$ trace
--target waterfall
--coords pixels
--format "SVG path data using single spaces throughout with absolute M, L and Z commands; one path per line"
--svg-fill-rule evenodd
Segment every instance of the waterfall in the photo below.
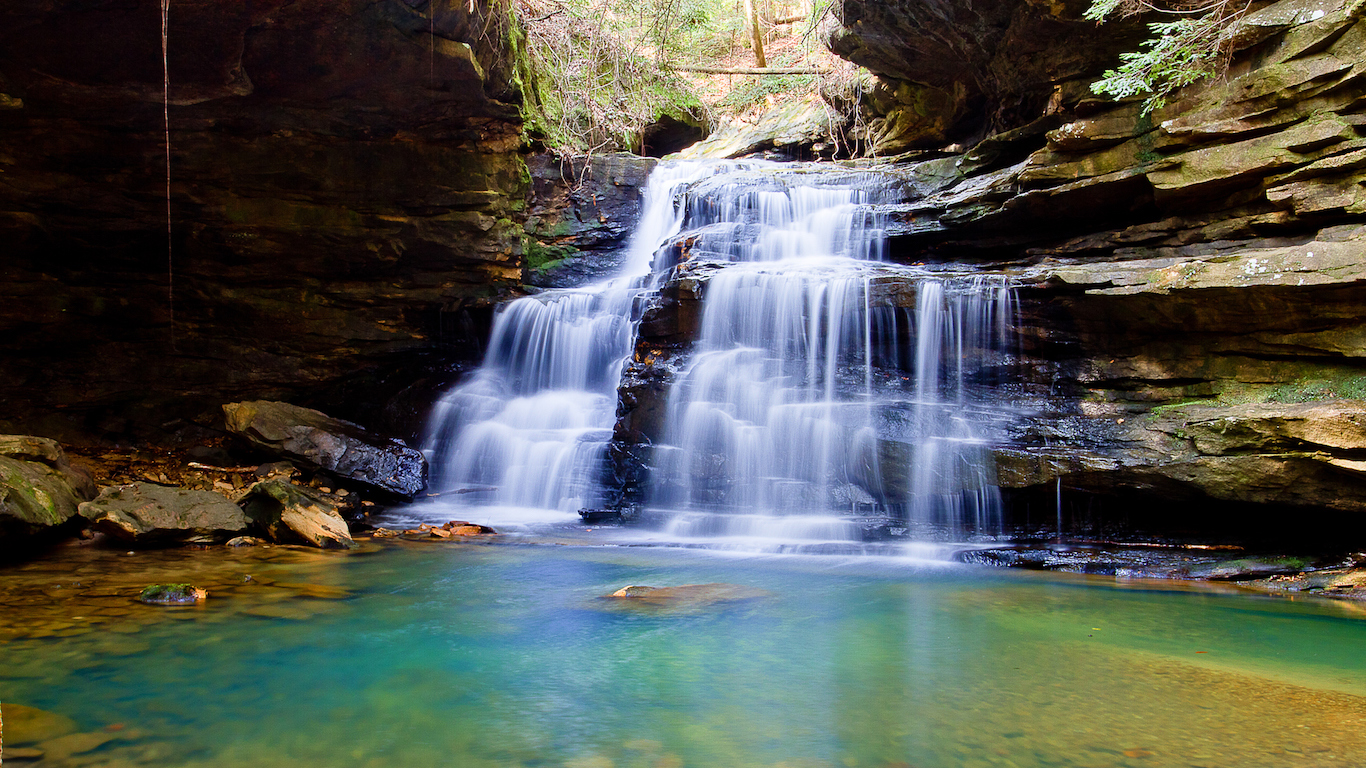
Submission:
M 601 503 L 604 457 L 616 418 L 616 386 L 635 344 L 641 308 L 683 261 L 705 284 L 700 326 L 689 359 L 668 390 L 665 428 L 653 450 L 647 504 L 677 537 L 766 536 L 829 540 L 861 539 L 869 529 L 947 531 L 950 537 L 992 531 L 1001 520 L 991 450 L 1009 410 L 995 379 L 1009 358 L 1014 315 L 1013 293 L 1003 280 L 886 261 L 885 235 L 874 205 L 900 199 L 897 179 L 877 173 L 753 162 L 665 164 L 653 173 L 621 276 L 581 289 L 553 291 L 507 303 L 497 315 L 486 359 L 480 369 L 440 400 L 429 423 L 427 443 L 437 490 L 458 493 L 464 503 L 574 510 Z
M 442 396 L 429 417 L 424 444 L 432 469 L 432 487 L 438 494 L 457 494 L 470 503 L 576 511 L 600 503 L 599 478 L 616 411 L 616 388 L 634 340 L 638 299 L 655 288 L 651 267 L 654 253 L 679 231 L 682 219 L 681 189 L 718 169 L 711 165 L 691 164 L 661 168 L 652 175 L 642 203 L 642 215 L 618 278 L 583 288 L 551 291 L 503 304 L 496 315 L 485 361 L 471 377 Z

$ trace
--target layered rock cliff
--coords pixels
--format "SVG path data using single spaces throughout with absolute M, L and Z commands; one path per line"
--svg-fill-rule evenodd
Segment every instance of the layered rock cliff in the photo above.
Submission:
M 1323 514 L 1319 531 L 1363 533 L 1358 514 L 1366 502 L 1366 150 L 1366 4 L 1358 0 L 1287 0 L 1262 4 L 1228 31 L 1237 48 L 1227 77 L 1186 89 L 1165 109 L 1146 116 L 1137 102 L 1113 104 L 1087 96 L 1083 87 L 1113 64 L 1131 29 L 1085 26 L 1069 3 L 846 3 L 836 48 L 886 77 L 888 104 L 939 122 L 923 133 L 903 132 L 903 147 L 1004 128 L 966 150 L 867 166 L 897 177 L 907 200 L 881 207 L 889 226 L 891 258 L 905 263 L 968 262 L 1014 281 L 1020 301 L 1020 397 L 1031 404 L 996 451 L 999 478 L 1016 523 L 1054 525 L 1055 512 L 1077 529 L 1128 521 L 1155 531 L 1273 531 L 1290 508 Z M 684 268 L 645 317 L 640 348 L 623 385 L 616 479 L 629 488 L 641 478 L 642 447 L 657 438 L 661 398 L 689 341 L 706 284 L 706 273 Z M 929 88 L 943 104 L 916 101 Z
M 288 396 L 353 413 L 338 400 L 365 403 L 383 397 L 385 382 L 413 378 L 432 358 L 475 357 L 487 322 L 489 300 L 522 283 L 522 218 L 530 178 L 522 158 L 516 30 L 505 4 L 416 1 L 170 2 L 163 73 L 161 6 L 152 0 L 22 1 L 0 8 L 0 351 L 0 431 L 34 432 L 58 437 L 157 438 L 228 400 Z M 167 243 L 168 138 L 170 237 Z

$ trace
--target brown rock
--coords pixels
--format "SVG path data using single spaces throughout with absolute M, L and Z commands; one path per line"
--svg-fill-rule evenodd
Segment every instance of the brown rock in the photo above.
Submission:
M 297 486 L 279 478 L 259 482 L 253 486 L 243 500 L 245 514 L 258 526 L 269 532 L 276 542 L 298 541 L 322 548 L 352 548 L 356 546 L 350 535 L 349 528 L 332 503 L 318 492 L 309 488 Z

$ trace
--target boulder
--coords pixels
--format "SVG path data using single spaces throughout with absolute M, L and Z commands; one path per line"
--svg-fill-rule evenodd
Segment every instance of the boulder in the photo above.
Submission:
M 169 487 L 143 481 L 104 488 L 97 499 L 80 504 L 79 513 L 100 530 L 121 539 L 143 542 L 176 541 L 199 536 L 223 540 L 240 534 L 248 528 L 249 520 L 238 506 L 218 492 Z
M 257 526 L 268 532 L 274 541 L 284 543 L 304 543 L 324 549 L 351 548 L 357 546 L 352 539 L 346 522 L 323 494 L 311 489 L 291 484 L 281 478 L 256 483 L 242 500 L 246 513 Z
M 422 454 L 401 441 L 378 436 L 353 423 L 330 417 L 318 411 L 269 400 L 224 404 L 223 409 L 228 430 L 243 437 L 257 447 L 284 458 L 409 499 L 421 491 L 426 485 L 427 464 Z
M 70 466 L 60 445 L 49 439 L 29 436 L 0 435 L 0 542 L 12 536 L 29 535 L 53 529 L 63 525 L 77 515 L 79 503 L 94 497 L 94 487 L 88 475 Z

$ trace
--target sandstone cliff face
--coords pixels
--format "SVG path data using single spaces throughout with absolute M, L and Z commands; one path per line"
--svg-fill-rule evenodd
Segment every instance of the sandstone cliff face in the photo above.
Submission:
M 21 1 L 0 8 L 0 355 L 0 425 L 9 430 L 64 436 L 137 434 L 243 397 L 303 397 L 328 406 L 326 391 L 346 378 L 352 400 L 367 399 L 353 383 L 400 367 L 421 368 L 416 352 L 435 350 L 436 357 L 474 356 L 488 310 L 479 306 L 522 282 L 522 210 L 529 179 L 521 156 L 515 38 L 505 5 L 333 0 L 171 3 L 168 39 L 172 250 L 168 253 L 160 6 L 152 0 Z

